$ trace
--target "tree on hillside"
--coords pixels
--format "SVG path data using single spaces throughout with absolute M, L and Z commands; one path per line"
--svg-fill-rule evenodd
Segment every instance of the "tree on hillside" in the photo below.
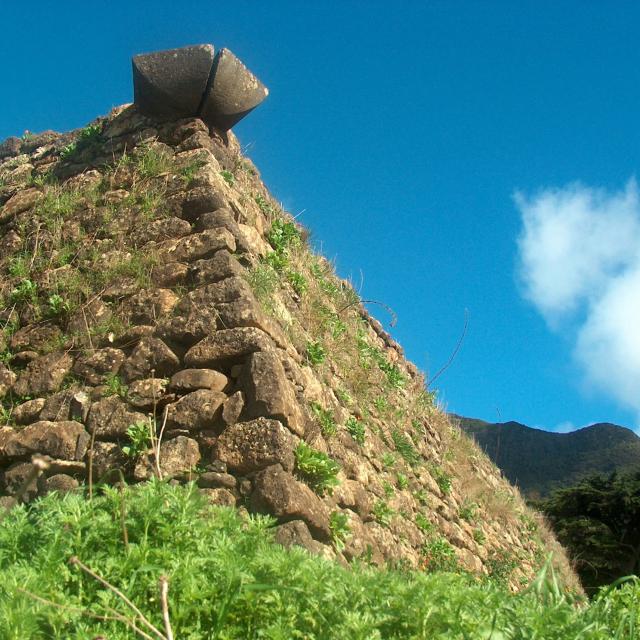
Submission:
M 587 592 L 593 593 L 599 586 L 608 584 L 620 577 L 634 574 L 640 576 L 640 470 L 622 475 L 614 473 L 607 477 L 599 475 L 590 476 L 573 487 L 557 490 L 547 499 L 536 504 L 548 517 L 561 543 L 568 549 L 576 564 L 576 569 Z

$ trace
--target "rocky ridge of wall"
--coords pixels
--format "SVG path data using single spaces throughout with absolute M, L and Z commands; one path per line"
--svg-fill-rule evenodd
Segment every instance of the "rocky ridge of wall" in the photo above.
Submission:
M 435 406 L 422 377 L 376 320 L 370 317 L 350 284 L 336 277 L 330 264 L 307 248 L 304 230 L 273 201 L 232 134 L 217 133 L 196 118 L 161 123 L 142 116 L 126 105 L 77 132 L 11 138 L 0 145 L 0 418 L 0 503 L 10 505 L 33 471 L 33 454 L 46 456 L 46 464 L 19 499 L 28 500 L 53 490 L 69 491 L 84 483 L 145 480 L 155 475 L 180 481 L 193 480 L 212 501 L 274 516 L 278 520 L 277 539 L 345 562 L 355 558 L 434 570 L 458 564 L 471 572 L 502 577 L 516 590 L 531 579 L 552 547 L 565 582 L 576 585 L 561 549 L 487 458 Z

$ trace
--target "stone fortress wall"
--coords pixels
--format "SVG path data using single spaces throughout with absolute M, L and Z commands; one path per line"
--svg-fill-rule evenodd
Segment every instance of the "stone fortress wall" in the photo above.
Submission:
M 514 590 L 531 580 L 552 548 L 563 579 L 574 585 L 574 578 L 553 538 L 491 463 L 435 406 L 420 374 L 378 322 L 370 317 L 350 284 L 336 277 L 330 264 L 306 247 L 304 230 L 274 202 L 230 130 L 196 116 L 144 115 L 139 107 L 128 104 L 78 132 L 10 138 L 0 145 L 0 395 L 3 403 L 0 448 L 0 501 L 5 506 L 55 490 L 65 492 L 89 482 L 93 492 L 101 482 L 142 481 L 157 476 L 174 481 L 193 481 L 214 502 L 273 516 L 277 521 L 276 539 L 343 561 L 355 559 L 431 569 L 453 562 L 478 575 L 502 571 Z M 34 473 L 33 456 L 45 456 Z

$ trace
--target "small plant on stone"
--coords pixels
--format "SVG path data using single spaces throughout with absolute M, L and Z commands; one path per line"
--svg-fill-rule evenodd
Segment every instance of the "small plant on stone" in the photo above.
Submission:
M 341 552 L 345 547 L 345 542 L 351 534 L 351 528 L 349 524 L 349 519 L 348 515 L 340 511 L 333 511 L 330 516 L 329 525 L 330 528 L 332 541 L 336 550 Z
M 29 279 L 22 279 L 16 287 L 11 290 L 10 296 L 11 302 L 15 303 L 26 302 L 34 303 L 36 301 L 38 288 L 36 283 Z
M 404 490 L 408 488 L 409 484 L 409 482 L 408 478 L 405 474 L 401 473 L 398 473 L 396 477 L 397 481 L 397 485 L 400 490 Z
M 377 500 L 372 509 L 372 514 L 377 522 L 382 526 L 387 527 L 390 525 L 392 519 L 395 514 L 395 511 L 388 504 L 385 500 Z
M 345 426 L 347 430 L 351 436 L 358 444 L 363 445 L 365 441 L 366 431 L 364 423 L 360 420 L 358 420 L 355 416 L 351 416 L 346 420 Z
M 231 187 L 233 187 L 235 183 L 235 176 L 230 171 L 226 170 L 221 170 L 220 174 L 227 184 Z
M 276 252 L 282 253 L 292 248 L 300 246 L 301 242 L 301 235 L 295 223 L 291 221 L 286 221 L 278 217 L 272 224 L 272 227 L 267 235 L 267 239 Z
M 479 545 L 483 545 L 486 541 L 486 537 L 482 529 L 478 528 L 477 528 L 473 530 L 473 538 L 475 542 Z
M 415 523 L 418 528 L 425 533 L 432 533 L 434 530 L 434 526 L 427 518 L 424 514 L 418 513 L 415 517 Z
M 448 541 L 442 537 L 436 537 L 426 542 L 423 546 L 421 551 L 423 558 L 422 566 L 425 571 L 432 572 L 440 571 L 449 572 L 457 572 L 459 568 L 454 549 Z
M 320 494 L 331 494 L 333 490 L 339 483 L 337 476 L 340 469 L 339 465 L 332 459 L 324 453 L 314 449 L 304 442 L 300 442 L 295 451 L 296 465 L 299 474 L 311 487 L 315 491 Z
M 396 458 L 392 453 L 388 452 L 384 453 L 381 459 L 382 464 L 385 469 L 390 469 L 394 467 L 396 463 Z
M 382 487 L 386 498 L 391 499 L 395 494 L 395 488 L 389 481 L 385 480 L 382 483 Z
M 421 489 L 414 491 L 413 494 L 414 497 L 421 505 L 426 506 L 429 504 L 429 496 L 427 492 L 423 487 Z
M 302 296 L 307 292 L 308 288 L 308 283 L 306 279 L 300 272 L 296 271 L 289 271 L 287 274 L 287 279 L 296 293 L 300 296 Z
M 280 273 L 284 271 L 288 267 L 289 261 L 288 257 L 286 253 L 275 251 L 271 251 L 273 252 L 268 253 L 264 259 L 264 262 L 277 272 Z
M 459 517 L 464 520 L 471 522 L 475 519 L 478 507 L 478 505 L 474 502 L 464 501 L 459 510 Z
M 306 346 L 306 358 L 310 365 L 315 366 L 323 363 L 326 357 L 326 351 L 323 345 L 318 341 L 314 341 L 312 342 L 308 342 Z
M 128 391 L 128 387 L 122 380 L 119 375 L 115 373 L 106 375 L 104 380 L 105 390 L 104 396 L 111 396 L 116 395 L 124 399 L 127 397 Z
M 57 317 L 65 315 L 69 312 L 70 308 L 69 302 L 65 300 L 62 296 L 56 293 L 49 296 L 47 303 L 47 314 L 53 317 Z
M 178 173 L 183 179 L 185 183 L 185 186 L 189 187 L 195 180 L 197 174 L 200 168 L 201 168 L 207 164 L 204 160 L 194 160 L 179 169 Z
M 438 485 L 440 489 L 445 495 L 450 493 L 452 481 L 450 475 L 443 470 L 440 466 L 436 465 L 432 465 L 430 469 L 430 473 Z
M 396 449 L 403 459 L 410 465 L 416 465 L 421 459 L 410 438 L 406 435 L 397 429 L 392 430 L 392 439 Z
M 333 436 L 337 433 L 337 425 L 333 413 L 330 409 L 325 409 L 318 403 L 314 402 L 310 404 L 312 412 L 319 424 L 323 435 L 328 437 Z
M 130 444 L 123 446 L 122 450 L 125 455 L 131 458 L 137 458 L 150 448 L 152 441 L 149 422 L 140 421 L 133 424 L 127 429 L 126 433 L 129 439 Z

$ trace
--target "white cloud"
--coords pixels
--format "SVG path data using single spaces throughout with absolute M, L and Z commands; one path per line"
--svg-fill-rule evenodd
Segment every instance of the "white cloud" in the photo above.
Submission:
M 529 197 L 517 192 L 515 201 L 522 217 L 523 228 L 518 240 L 519 256 L 519 273 L 525 297 L 532 302 L 552 328 L 565 332 L 570 332 L 575 344 L 574 356 L 583 369 L 587 381 L 597 386 L 623 405 L 634 410 L 640 415 L 640 196 L 637 183 L 633 178 L 622 191 L 612 192 L 574 184 L 558 189 L 545 189 Z

